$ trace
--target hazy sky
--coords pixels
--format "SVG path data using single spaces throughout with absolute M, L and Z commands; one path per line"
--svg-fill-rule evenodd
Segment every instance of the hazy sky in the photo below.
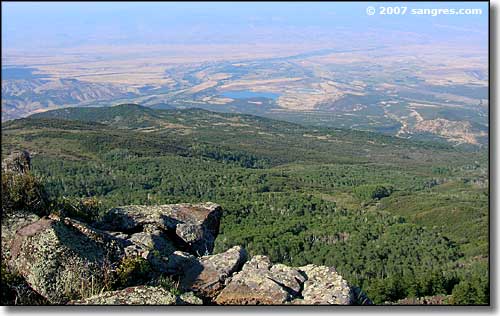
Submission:
M 64 47 L 77 47 L 81 45 L 112 45 L 181 43 L 185 44 L 254 43 L 277 41 L 324 40 L 342 30 L 351 33 L 350 37 L 355 40 L 355 35 L 372 30 L 415 32 L 430 39 L 443 40 L 465 38 L 471 43 L 487 44 L 488 18 L 488 2 L 449 2 L 437 3 L 363 2 L 359 3 L 343 2 L 272 3 L 268 2 L 250 3 L 207 3 L 109 2 L 70 2 L 66 3 L 2 2 L 2 44 L 4 49 L 38 49 Z M 365 13 L 368 6 L 407 6 L 409 10 L 417 8 L 482 8 L 483 15 L 460 15 L 416 16 L 408 13 L 403 16 L 376 15 L 370 16 Z M 379 32 L 382 37 L 385 32 Z

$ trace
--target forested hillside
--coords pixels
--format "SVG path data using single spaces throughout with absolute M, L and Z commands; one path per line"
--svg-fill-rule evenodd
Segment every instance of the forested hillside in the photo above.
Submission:
M 224 212 L 215 251 L 223 251 L 234 245 L 243 245 L 252 254 L 268 254 L 271 260 L 297 266 L 310 263 L 334 266 L 352 284 L 361 287 L 375 303 L 394 302 L 402 298 L 441 295 L 451 304 L 489 303 L 488 254 L 488 149 L 459 149 L 447 144 L 410 141 L 374 133 L 324 128 L 314 128 L 247 115 L 225 114 L 196 109 L 180 110 L 155 110 L 129 104 L 103 108 L 70 108 L 42 113 L 2 124 L 2 156 L 16 149 L 28 149 L 33 155 L 33 168 L 53 198 L 73 200 L 94 196 L 100 201 L 102 210 L 115 205 L 203 202 L 210 201 L 220 204 Z

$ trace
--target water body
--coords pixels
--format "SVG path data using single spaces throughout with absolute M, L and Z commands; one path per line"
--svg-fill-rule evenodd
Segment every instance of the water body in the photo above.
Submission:
M 222 92 L 222 96 L 227 97 L 233 99 L 242 99 L 261 98 L 266 98 L 276 100 L 280 95 L 279 93 L 269 92 L 260 92 L 245 90 L 237 90 L 233 91 L 227 91 L 223 93 Z
M 1 71 L 2 79 L 6 80 L 35 79 L 46 78 L 49 76 L 47 75 L 37 74 L 33 74 L 33 72 L 39 70 L 35 68 L 15 67 L 2 67 Z
M 375 51 L 387 48 L 387 46 L 379 46 L 375 47 L 359 49 L 324 49 L 303 53 L 288 56 L 280 57 L 272 57 L 268 58 L 258 59 L 259 62 L 272 62 L 277 61 L 298 60 L 303 59 L 311 57 L 322 56 L 333 54 L 343 53 L 360 52 L 364 52 Z M 256 60 L 242 60 L 239 62 L 251 62 Z

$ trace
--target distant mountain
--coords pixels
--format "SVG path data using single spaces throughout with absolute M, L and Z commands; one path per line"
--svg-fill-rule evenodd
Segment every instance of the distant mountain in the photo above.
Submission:
M 241 151 L 242 149 L 253 154 L 262 155 L 277 162 L 301 160 L 305 157 L 327 161 L 337 161 L 341 160 L 367 162 L 384 161 L 388 158 L 403 161 L 407 159 L 415 160 L 415 163 L 421 163 L 435 154 L 431 152 L 433 148 L 452 153 L 456 150 L 444 143 L 437 143 L 413 141 L 371 132 L 329 128 L 314 128 L 301 125 L 252 115 L 212 112 L 194 108 L 189 109 L 157 110 L 134 104 L 123 104 L 110 107 L 79 107 L 59 109 L 35 114 L 25 119 L 10 121 L 4 124 L 4 131 L 30 124 L 53 126 L 57 127 L 58 122 L 65 122 L 66 129 L 71 130 L 71 123 L 78 127 L 82 122 L 92 123 L 111 131 L 125 130 L 132 131 L 141 138 L 155 139 L 167 136 L 184 144 L 193 144 L 197 142 L 204 142 L 217 146 Z M 391 150 L 386 150 L 389 145 Z
M 238 62 L 226 61 L 181 65 L 166 70 L 164 64 L 154 69 L 159 72 L 154 79 L 142 76 L 150 71 L 137 69 L 130 78 L 120 70 L 104 72 L 102 77 L 98 76 L 103 70 L 85 63 L 72 70 L 77 79 L 66 78 L 68 70 L 61 68 L 57 74 L 32 68 L 15 67 L 3 68 L 2 89 L 2 120 L 7 120 L 45 111 L 72 106 L 106 106 L 123 103 L 136 103 L 156 109 L 182 109 L 195 107 L 218 112 L 251 114 L 318 127 L 329 127 L 372 131 L 400 137 L 444 141 L 457 145 L 466 144 L 488 146 L 488 84 L 485 69 L 475 66 L 452 68 L 443 73 L 434 74 L 432 67 L 417 71 L 421 66 L 408 66 L 415 61 L 375 64 L 346 64 L 342 72 L 330 59 L 344 53 L 334 50 L 327 50 L 286 57 L 266 58 Z M 460 80 L 456 82 L 443 81 L 447 72 L 455 74 Z M 386 51 L 384 47 L 364 49 L 365 54 Z M 324 61 L 314 67 L 307 61 L 315 56 Z M 82 68 L 89 73 L 79 76 Z
M 145 107 L 134 104 L 121 104 L 123 105 L 108 107 L 92 107 L 80 108 L 74 107 L 48 111 L 31 115 L 30 118 L 48 118 L 103 123 L 119 127 L 133 127 L 138 128 L 141 126 L 145 127 L 154 125 L 160 118 L 158 111 Z
M 37 112 L 69 105 L 82 105 L 88 102 L 93 103 L 100 101 L 111 100 L 122 98 L 129 98 L 137 95 L 137 91 L 132 88 L 113 84 L 92 83 L 73 79 L 59 79 L 55 80 L 44 78 L 30 78 L 26 79 L 18 79 L 2 80 L 2 121 L 10 119 L 22 117 Z

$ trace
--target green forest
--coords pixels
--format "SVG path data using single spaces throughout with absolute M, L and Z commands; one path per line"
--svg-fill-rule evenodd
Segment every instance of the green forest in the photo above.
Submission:
M 99 200 L 100 210 L 126 204 L 160 204 L 210 201 L 221 205 L 225 211 L 216 243 L 216 253 L 241 244 L 252 254 L 267 254 L 272 261 L 298 266 L 311 263 L 334 266 L 349 283 L 360 287 L 376 304 L 423 296 L 446 296 L 448 304 L 489 304 L 489 264 L 488 223 L 489 215 L 488 148 L 462 148 L 442 143 L 414 141 L 368 132 L 306 126 L 248 115 L 219 113 L 197 109 L 175 110 L 157 110 L 129 104 L 103 108 L 71 108 L 46 112 L 2 124 L 2 157 L 16 149 L 26 149 L 32 153 L 34 174 L 40 178 L 51 199 L 79 200 L 91 197 Z M 100 213 L 80 214 L 90 221 L 98 218 Z

